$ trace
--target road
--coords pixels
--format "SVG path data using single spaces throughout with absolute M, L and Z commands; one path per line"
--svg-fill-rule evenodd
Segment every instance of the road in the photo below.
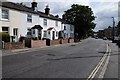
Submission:
M 17 54 L 5 56 L 2 57 L 2 64 L 3 70 L 2 74 L 3 78 L 82 78 L 86 79 L 95 78 L 118 78 L 118 49 L 116 45 L 107 40 L 97 39 L 89 38 L 81 42 L 68 45 L 56 46 L 44 48 L 42 48 L 38 50 L 34 50 L 19 52 Z M 102 65 L 98 65 L 100 62 Z M 100 61 L 101 59 L 103 60 L 102 62 Z M 103 76 L 101 77 L 100 75 L 102 74 Z M 105 68 L 104 65 L 104 64 L 106 64 Z M 90 76 L 94 74 L 94 76 Z M 101 58 L 105 58 L 103 59 Z M 101 63 L 103 62 L 103 64 Z M 98 66 L 97 68 L 97 64 Z M 94 69 L 95 71 L 94 73 Z

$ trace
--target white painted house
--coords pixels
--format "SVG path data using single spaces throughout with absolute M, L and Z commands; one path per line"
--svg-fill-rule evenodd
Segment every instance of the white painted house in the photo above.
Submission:
M 63 22 L 62 27 L 62 31 L 64 34 L 63 33 L 63 38 L 67 39 L 68 38 L 74 38 L 74 25 L 66 23 L 67 22 Z
M 37 10 L 37 2 L 32 2 L 32 7 L 28 7 L 22 4 L 9 2 L 3 2 L 1 6 L 0 4 L 0 32 L 6 32 L 10 34 L 10 36 L 13 36 L 14 38 L 13 40 L 11 37 L 11 42 L 15 41 L 16 43 L 22 35 L 24 37 L 35 38 L 40 39 L 47 38 L 51 40 L 57 39 L 61 36 L 59 36 L 60 31 L 64 30 L 64 38 L 75 37 L 73 36 L 74 34 L 74 26 L 70 24 L 62 23 L 62 18 L 61 20 L 58 16 L 54 16 L 50 14 L 50 8 L 47 6 L 46 5 L 45 12 L 45 13 L 38 11 Z

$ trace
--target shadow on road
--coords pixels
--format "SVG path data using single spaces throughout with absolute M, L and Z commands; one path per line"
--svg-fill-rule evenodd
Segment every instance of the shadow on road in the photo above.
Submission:
M 52 59 L 47 59 L 50 60 L 58 60 L 71 59 L 75 59 L 84 58 L 88 58 L 99 57 L 103 57 L 101 56 L 82 56 L 80 57 L 65 57 Z
M 85 58 L 89 58 L 100 57 L 104 57 L 102 56 L 80 56 L 82 57 L 78 56 L 80 57 L 76 56 L 78 57 L 65 57 L 52 59 L 46 59 L 49 60 L 59 60 L 72 59 L 76 59 Z M 110 56 L 120 55 L 120 54 L 116 53 L 118 54 L 111 54 Z M 105 54 L 105 52 L 98 52 L 101 53 Z

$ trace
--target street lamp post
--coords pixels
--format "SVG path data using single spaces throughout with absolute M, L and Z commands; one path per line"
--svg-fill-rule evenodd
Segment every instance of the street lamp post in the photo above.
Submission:
M 114 42 L 114 32 L 115 22 L 114 17 L 112 17 L 113 19 L 113 24 L 112 35 L 112 42 Z

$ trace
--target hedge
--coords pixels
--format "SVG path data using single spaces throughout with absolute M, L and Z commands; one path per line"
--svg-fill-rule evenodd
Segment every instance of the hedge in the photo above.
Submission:
M 2 41 L 6 42 L 10 42 L 10 35 L 9 34 L 4 32 L 0 32 L 0 37 L 2 37 Z

